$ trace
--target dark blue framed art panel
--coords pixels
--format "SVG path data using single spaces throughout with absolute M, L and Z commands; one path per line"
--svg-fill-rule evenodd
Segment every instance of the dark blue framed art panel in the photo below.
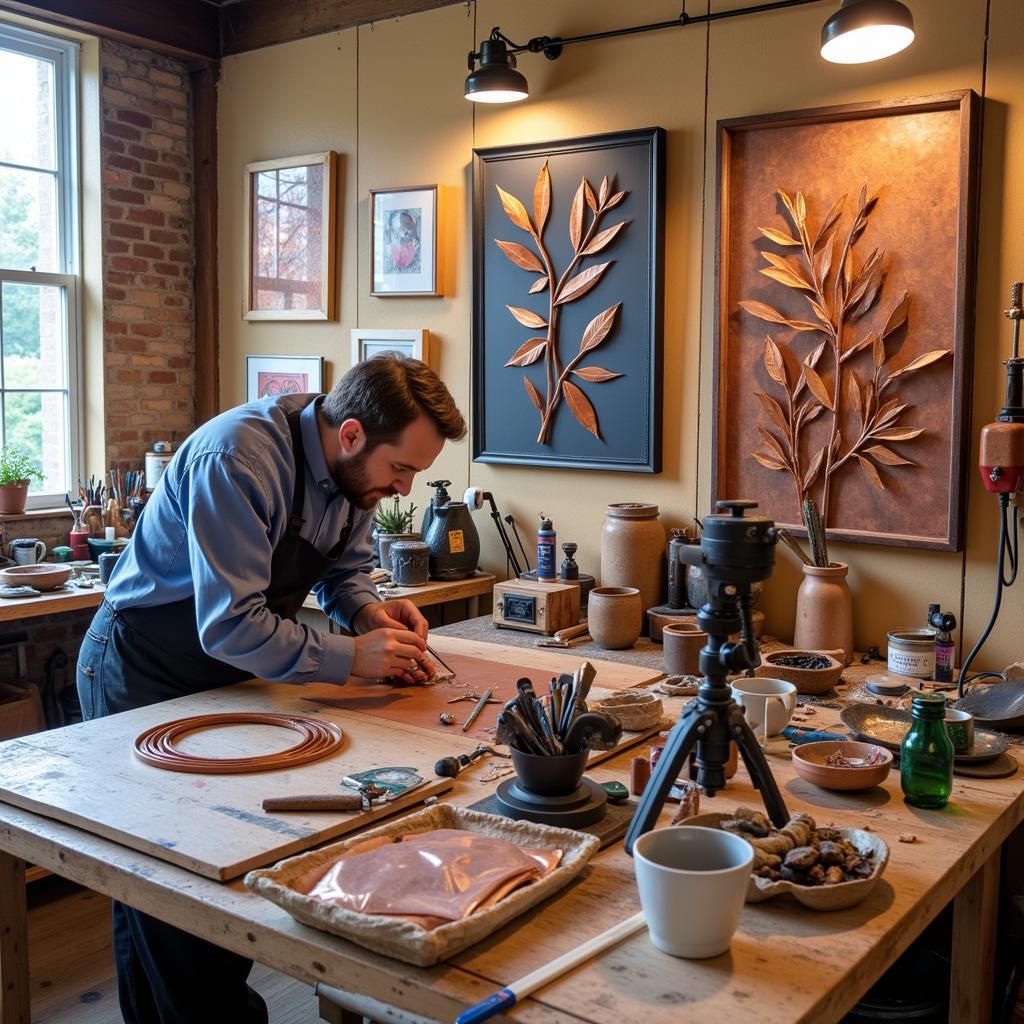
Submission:
M 565 141 L 474 150 L 473 255 L 474 259 L 473 376 L 474 459 L 480 462 L 648 473 L 661 471 L 662 307 L 665 131 L 656 127 Z

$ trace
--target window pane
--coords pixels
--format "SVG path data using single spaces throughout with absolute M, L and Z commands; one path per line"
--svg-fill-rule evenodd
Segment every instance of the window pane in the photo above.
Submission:
M 0 48 L 0 94 L 3 98 L 0 108 L 0 161 L 56 170 L 55 151 L 54 65 L 50 61 Z
M 63 288 L 4 282 L 0 294 L 2 317 L 0 321 L 3 363 L 3 384 L 5 388 L 67 388 L 67 347 L 66 343 Z
M 67 464 L 68 446 L 67 413 L 67 398 L 65 393 L 6 393 L 4 403 L 4 442 L 16 446 L 44 475 L 43 483 L 33 479 L 29 493 L 62 493 L 69 488 Z
M 45 172 L 30 172 L 0 167 L 0 267 L 23 270 L 58 271 L 56 188 L 56 176 Z

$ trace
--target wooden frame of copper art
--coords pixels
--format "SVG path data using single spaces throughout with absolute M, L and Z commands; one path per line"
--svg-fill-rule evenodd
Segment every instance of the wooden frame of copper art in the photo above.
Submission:
M 799 533 L 801 500 L 816 500 L 832 540 L 953 551 L 962 548 L 973 330 L 977 204 L 978 96 L 962 91 L 926 97 L 820 108 L 719 121 L 712 499 L 756 498 L 761 513 Z

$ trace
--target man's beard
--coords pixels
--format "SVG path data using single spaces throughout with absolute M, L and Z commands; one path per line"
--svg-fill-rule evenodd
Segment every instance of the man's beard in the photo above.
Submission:
M 390 488 L 382 489 L 370 489 L 366 465 L 369 453 L 362 452 L 343 463 L 339 460 L 332 468 L 332 476 L 347 501 L 361 510 L 370 510 L 381 500 L 396 493 Z

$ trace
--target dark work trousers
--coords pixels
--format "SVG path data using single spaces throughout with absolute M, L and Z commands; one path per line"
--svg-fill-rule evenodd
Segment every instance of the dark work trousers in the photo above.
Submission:
M 245 982 L 254 961 L 228 951 L 119 902 L 113 902 L 113 939 L 121 1011 L 126 1024 L 267 1024 L 268 1014 L 262 998 Z M 85 720 L 177 697 L 192 691 L 175 685 L 175 679 L 158 675 L 160 665 L 176 665 L 176 657 L 170 650 L 162 651 L 129 627 L 105 602 L 88 630 L 79 654 L 77 682 Z

